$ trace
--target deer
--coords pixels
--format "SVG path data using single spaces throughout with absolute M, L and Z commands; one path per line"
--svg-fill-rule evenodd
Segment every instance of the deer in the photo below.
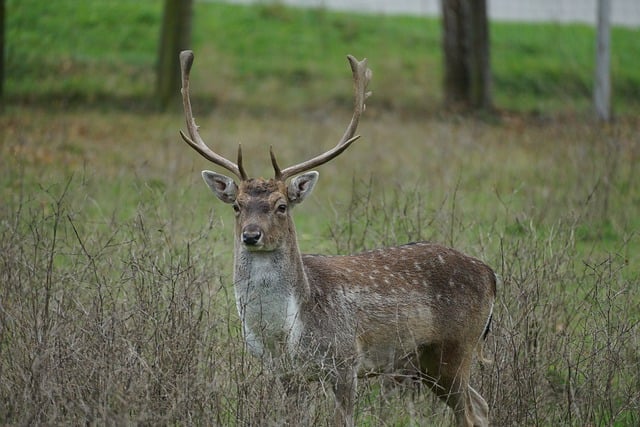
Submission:
M 269 151 L 274 173 L 274 178 L 249 178 L 242 164 L 242 150 L 239 144 L 236 163 L 214 152 L 201 138 L 191 107 L 189 78 L 194 59 L 193 51 L 181 51 L 180 56 L 182 87 L 181 91 L 187 132 L 179 131 L 182 139 L 206 159 L 234 175 L 235 179 L 207 169 L 202 172 L 203 180 L 219 200 L 232 206 L 235 216 L 233 281 L 236 304 L 246 346 L 256 356 L 274 359 L 283 356 L 329 380 L 335 398 L 334 421 L 336 426 L 353 426 L 357 384 L 359 379 L 373 375 L 387 375 L 413 379 L 431 390 L 452 409 L 458 426 L 488 426 L 488 404 L 470 384 L 472 361 L 476 355 L 483 361 L 482 345 L 490 329 L 496 292 L 497 277 L 491 268 L 479 260 L 439 244 L 423 241 L 341 256 L 301 254 L 291 211 L 309 196 L 318 180 L 319 172 L 311 170 L 339 156 L 359 138 L 355 133 L 367 99 L 371 93 L 367 91 L 372 73 L 366 61 L 347 55 L 354 86 L 354 112 L 345 132 L 335 147 L 306 161 L 281 169 L 271 146 Z

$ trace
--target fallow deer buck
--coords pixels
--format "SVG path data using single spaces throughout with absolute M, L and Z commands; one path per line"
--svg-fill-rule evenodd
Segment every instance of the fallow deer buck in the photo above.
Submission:
M 304 162 L 281 170 L 271 147 L 270 155 L 275 174 L 273 179 L 249 179 L 243 167 L 240 147 L 236 164 L 211 150 L 200 137 L 192 112 L 189 91 L 189 76 L 194 57 L 191 51 L 181 52 L 182 92 L 188 136 L 181 132 L 182 138 L 202 156 L 236 176 L 239 181 L 208 170 L 201 172 L 204 180 L 218 198 L 233 207 L 235 214 L 234 282 L 236 302 L 246 342 L 252 353 L 272 358 L 285 356 L 302 366 L 309 366 L 331 381 L 336 400 L 335 419 L 337 425 L 353 426 L 357 376 L 386 374 L 412 378 L 429 386 L 455 413 L 457 424 L 461 426 L 488 426 L 488 404 L 469 384 L 473 353 L 480 347 L 489 330 L 496 290 L 496 276 L 490 268 L 480 261 L 452 249 L 428 242 L 419 242 L 346 256 L 305 255 L 300 253 L 291 212 L 293 207 L 309 196 L 320 175 L 309 170 L 330 161 L 348 148 L 360 136 L 354 136 L 367 96 L 367 86 L 372 74 L 366 63 L 348 55 L 355 86 L 355 111 L 345 133 L 335 148 Z

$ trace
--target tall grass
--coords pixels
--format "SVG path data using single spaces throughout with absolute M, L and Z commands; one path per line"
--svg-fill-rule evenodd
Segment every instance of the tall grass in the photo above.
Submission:
M 23 110 L 0 118 L 6 133 L 1 149 L 0 266 L 0 417 L 3 424 L 53 424 L 104 423 L 252 425 L 281 423 L 327 425 L 333 404 L 324 382 L 294 384 L 307 392 L 288 397 L 273 372 L 245 351 L 231 287 L 231 212 L 217 203 L 196 175 L 204 165 L 174 134 L 181 121 L 178 116 L 58 113 Z M 494 325 L 486 353 L 494 364 L 475 367 L 473 382 L 488 400 L 494 425 L 637 425 L 640 406 L 638 248 L 640 199 L 636 182 L 639 147 L 637 122 L 623 121 L 603 129 L 576 121 L 489 124 L 451 119 L 412 121 L 369 109 L 377 120 L 363 119 L 363 139 L 341 157 L 321 169 L 321 181 L 313 197 L 295 213 L 301 245 L 306 252 L 343 253 L 419 239 L 441 241 L 485 260 L 501 275 Z M 335 115 L 318 122 L 273 117 L 266 122 L 249 116 L 234 118 L 216 115 L 201 121 L 203 135 L 226 153 L 234 150 L 222 141 L 242 140 L 251 174 L 269 173 L 265 144 L 273 143 L 285 162 L 297 160 L 318 150 L 310 141 L 338 138 L 346 117 Z M 359 425 L 447 425 L 452 415 L 428 393 L 391 388 L 382 378 L 360 382 L 357 416 Z
M 141 205 L 135 217 L 125 222 L 95 223 L 83 213 L 83 203 L 69 195 L 87 190 L 81 179 L 73 178 L 65 183 L 41 190 L 41 201 L 27 196 L 17 204 L 3 205 L 0 249 L 2 290 L 0 310 L 2 367 L 0 418 L 4 423 L 51 424 L 144 422 L 152 424 L 188 420 L 194 412 L 192 402 L 200 400 L 207 389 L 201 372 L 211 365 L 204 362 L 214 356 L 211 331 L 216 329 L 210 315 L 220 284 L 216 277 L 215 258 L 194 255 L 189 248 L 204 237 L 190 234 L 180 244 L 168 244 L 161 225 L 149 218 L 150 206 Z

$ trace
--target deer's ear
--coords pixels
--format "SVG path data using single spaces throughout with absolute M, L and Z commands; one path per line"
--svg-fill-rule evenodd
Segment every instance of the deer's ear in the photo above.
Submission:
M 311 171 L 293 178 L 288 185 L 288 198 L 290 203 L 296 204 L 302 202 L 312 191 L 317 181 L 319 176 L 318 172 Z
M 202 171 L 202 176 L 205 182 L 217 197 L 224 203 L 234 203 L 236 199 L 238 188 L 232 178 L 207 170 Z

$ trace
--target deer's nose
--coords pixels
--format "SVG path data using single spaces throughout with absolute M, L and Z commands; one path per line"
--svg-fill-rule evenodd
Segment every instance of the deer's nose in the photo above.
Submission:
M 245 245 L 250 246 L 256 246 L 261 242 L 263 234 L 261 230 L 258 226 L 253 225 L 249 225 L 243 230 L 242 235 L 242 241 Z

